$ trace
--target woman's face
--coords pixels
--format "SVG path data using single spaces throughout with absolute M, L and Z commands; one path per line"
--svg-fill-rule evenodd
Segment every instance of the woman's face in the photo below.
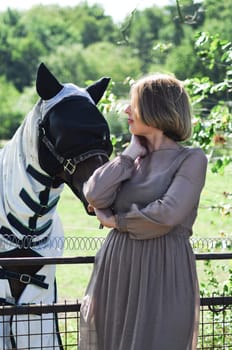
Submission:
M 129 129 L 130 133 L 135 135 L 142 136 L 148 136 L 154 129 L 154 128 L 145 124 L 138 115 L 138 114 L 135 107 L 132 105 L 128 105 L 125 110 L 125 112 L 128 116 L 128 121 Z

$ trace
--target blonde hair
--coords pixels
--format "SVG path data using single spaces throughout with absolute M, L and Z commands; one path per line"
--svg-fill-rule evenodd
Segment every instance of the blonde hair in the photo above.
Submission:
M 190 103 L 188 95 L 180 81 L 170 75 L 164 74 L 154 74 L 140 79 L 132 85 L 131 92 L 131 103 L 136 112 L 138 118 L 140 118 L 145 124 L 162 130 L 165 135 L 176 141 L 182 141 L 186 140 L 191 136 L 192 128 L 192 124 L 191 122 L 192 116 Z

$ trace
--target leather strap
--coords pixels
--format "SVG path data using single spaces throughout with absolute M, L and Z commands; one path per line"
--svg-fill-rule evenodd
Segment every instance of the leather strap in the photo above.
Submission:
M 20 273 L 7 270 L 3 269 L 0 269 L 0 279 L 13 279 L 18 281 L 24 284 L 34 284 L 42 288 L 47 289 L 49 285 L 48 284 L 44 282 L 45 278 L 45 276 L 36 274 L 32 276 L 28 274 L 20 274 Z

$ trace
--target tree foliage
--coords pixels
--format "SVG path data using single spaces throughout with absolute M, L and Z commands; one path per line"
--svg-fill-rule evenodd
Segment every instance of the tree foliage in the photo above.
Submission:
M 155 5 L 143 10 L 135 10 L 120 23 L 114 23 L 113 19 L 105 14 L 103 8 L 97 4 L 90 6 L 84 1 L 76 7 L 61 7 L 57 5 L 36 6 L 26 11 L 8 10 L 0 14 L 0 60 L 1 98 L 0 117 L 1 121 L 0 138 L 10 137 L 25 115 L 25 109 L 36 97 L 34 86 L 35 76 L 38 64 L 43 60 L 63 82 L 71 81 L 81 86 L 106 75 L 112 77 L 111 93 L 115 99 L 121 99 L 119 105 L 128 98 L 129 81 L 145 74 L 155 71 L 173 72 L 179 79 L 185 80 L 192 99 L 195 117 L 195 125 L 193 139 L 195 144 L 201 145 L 209 155 L 217 153 L 220 159 L 215 169 L 222 168 L 229 161 L 227 153 L 219 154 L 218 139 L 225 146 L 230 143 L 231 133 L 231 47 L 232 27 L 230 11 L 232 0 L 223 3 L 216 0 L 203 0 L 199 2 L 191 0 L 173 0 L 173 4 L 160 8 Z M 125 127 L 117 126 L 114 119 L 112 129 L 124 133 Z M 108 108 L 113 101 L 110 97 Z
M 194 143 L 202 147 L 208 153 L 209 157 L 215 159 L 213 168 L 213 172 L 222 171 L 232 160 L 231 152 L 227 152 L 225 146 L 232 146 L 232 81 L 232 72 L 231 68 L 232 60 L 232 42 L 220 39 L 219 35 L 211 35 L 205 32 L 198 34 L 195 42 L 196 52 L 206 68 L 207 75 L 197 78 L 188 79 L 186 83 L 192 98 L 195 118 L 193 139 Z M 216 69 L 219 65 L 220 69 Z
M 21 115 L 17 104 L 19 97 L 19 93 L 12 83 L 8 82 L 4 76 L 0 76 L 0 84 L 2 88 L 0 90 L 0 102 L 1 100 L 0 109 L 0 131 L 1 139 L 7 139 L 15 132 L 21 121 Z

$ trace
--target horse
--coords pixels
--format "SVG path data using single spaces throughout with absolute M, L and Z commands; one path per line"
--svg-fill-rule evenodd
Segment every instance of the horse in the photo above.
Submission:
M 10 141 L 0 151 L 0 258 L 22 258 L 22 265 L 8 266 L 4 265 L 0 266 L 0 305 L 13 305 L 45 303 L 56 303 L 55 266 L 51 265 L 29 266 L 23 266 L 23 257 L 60 257 L 63 253 L 62 245 L 51 244 L 57 240 L 64 242 L 64 233 L 61 221 L 57 212 L 57 205 L 65 185 L 69 186 L 77 198 L 81 200 L 88 215 L 88 204 L 83 193 L 83 185 L 88 179 L 96 168 L 107 162 L 112 152 L 109 127 L 106 120 L 97 106 L 108 86 L 110 78 L 103 77 L 84 89 L 72 83 L 61 83 L 43 62 L 37 68 L 36 88 L 39 99 L 17 130 Z M 55 315 L 44 316 L 43 326 L 38 315 L 30 315 L 30 326 L 31 334 L 27 334 L 27 326 L 25 321 L 28 317 L 17 315 L 17 323 L 15 317 L 5 316 L 0 325 L 0 349 L 30 349 L 30 344 L 33 344 L 33 349 L 63 349 L 58 333 L 53 338 L 49 331 L 54 331 Z

